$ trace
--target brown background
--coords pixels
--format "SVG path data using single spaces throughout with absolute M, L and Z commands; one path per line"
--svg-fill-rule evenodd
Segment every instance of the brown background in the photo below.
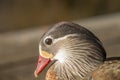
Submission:
M 88 18 L 94 16 L 100 15 L 107 14 L 115 13 L 120 11 L 120 1 L 118 0 L 0 0 L 0 32 L 22 29 L 33 27 L 37 27 L 41 25 L 43 25 L 55 23 L 59 21 L 68 20 L 70 21 L 78 19 L 83 19 Z

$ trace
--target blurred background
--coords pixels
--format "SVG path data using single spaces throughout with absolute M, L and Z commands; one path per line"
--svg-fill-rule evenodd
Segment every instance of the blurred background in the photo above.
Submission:
M 38 45 L 41 35 L 52 25 L 58 22 L 63 21 L 71 21 L 79 24 L 89 29 L 100 38 L 101 42 L 102 41 L 108 55 L 108 57 L 119 56 L 120 56 L 120 51 L 119 53 L 120 45 L 120 1 L 118 0 L 0 0 L 0 80 L 37 80 L 34 76 L 34 71 L 36 67 L 38 55 Z

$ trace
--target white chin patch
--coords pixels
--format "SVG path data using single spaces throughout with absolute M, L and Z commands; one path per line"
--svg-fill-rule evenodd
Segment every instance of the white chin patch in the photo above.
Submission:
M 41 54 L 41 45 L 39 45 L 39 54 Z
M 65 61 L 65 59 L 66 53 L 64 49 L 60 49 L 57 53 L 54 58 L 57 59 L 60 63 L 64 63 Z

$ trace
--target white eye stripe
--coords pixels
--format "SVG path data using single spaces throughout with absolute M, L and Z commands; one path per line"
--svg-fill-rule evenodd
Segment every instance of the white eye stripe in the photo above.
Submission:
M 51 38 L 53 41 L 53 43 L 55 43 L 61 40 L 63 40 L 71 36 L 78 36 L 78 34 L 68 34 L 70 35 L 66 35 L 62 37 L 56 38 L 58 39 L 53 39 L 53 37 L 52 36 L 48 36 L 44 38 L 44 43 L 47 38 Z
M 66 35 L 62 37 L 55 39 L 54 39 L 53 43 L 55 43 L 61 40 L 63 40 L 69 37 L 76 36 L 80 36 L 77 34 L 68 34 L 70 35 Z

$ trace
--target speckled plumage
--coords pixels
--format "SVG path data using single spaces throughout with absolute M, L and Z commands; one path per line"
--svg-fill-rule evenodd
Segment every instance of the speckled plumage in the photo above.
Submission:
M 102 65 L 97 68 L 99 69 L 96 69 L 93 73 L 92 78 L 93 76 L 93 80 L 120 80 L 120 60 L 110 60 L 108 61 L 104 61 L 106 62 Z

